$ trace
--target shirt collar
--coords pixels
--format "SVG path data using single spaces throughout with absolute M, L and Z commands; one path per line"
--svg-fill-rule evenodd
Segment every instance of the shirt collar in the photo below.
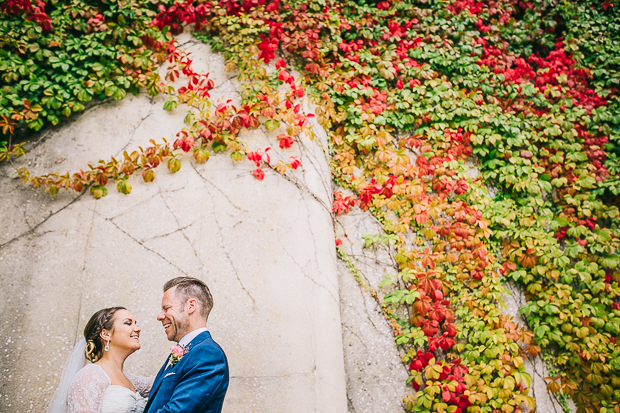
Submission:
M 178 344 L 184 347 L 188 345 L 192 340 L 200 334 L 209 330 L 205 327 L 201 328 L 199 328 L 187 334 L 180 340 Z

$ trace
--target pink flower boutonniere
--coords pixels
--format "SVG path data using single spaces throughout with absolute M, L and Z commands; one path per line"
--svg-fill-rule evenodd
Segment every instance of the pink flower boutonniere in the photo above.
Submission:
M 179 345 L 178 345 L 171 348 L 170 367 L 174 367 L 188 351 L 188 349 Z

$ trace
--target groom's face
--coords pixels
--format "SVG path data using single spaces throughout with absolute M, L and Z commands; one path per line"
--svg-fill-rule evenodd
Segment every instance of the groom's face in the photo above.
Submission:
M 185 303 L 182 303 L 176 294 L 176 286 L 166 291 L 162 299 L 162 309 L 156 320 L 161 322 L 165 330 L 168 340 L 178 342 L 189 332 L 189 321 L 187 313 L 185 311 Z

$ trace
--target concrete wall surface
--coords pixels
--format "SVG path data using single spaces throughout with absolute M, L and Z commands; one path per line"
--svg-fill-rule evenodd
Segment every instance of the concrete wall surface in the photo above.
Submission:
M 129 179 L 134 191 L 129 196 L 118 193 L 113 182 L 108 185 L 109 195 L 97 201 L 87 194 L 62 192 L 53 198 L 14 179 L 12 167 L 5 165 L 0 169 L 0 309 L 4 316 L 0 322 L 0 412 L 43 412 L 58 383 L 64 363 L 90 316 L 100 308 L 115 305 L 127 306 L 142 327 L 142 349 L 128 359 L 126 370 L 143 375 L 155 375 L 166 358 L 171 345 L 157 320 L 164 282 L 176 276 L 191 275 L 207 282 L 216 301 L 208 326 L 214 338 L 226 351 L 230 365 L 231 381 L 224 408 L 225 412 L 346 412 L 347 404 L 337 264 L 331 215 L 331 177 L 320 141 L 306 139 L 280 155 L 274 148 L 272 157 L 298 155 L 303 167 L 288 178 L 268 170 L 263 182 L 250 175 L 255 166 L 246 159 L 235 164 L 227 154 L 213 156 L 206 164 L 198 164 L 189 156 L 183 157 L 181 170 L 173 175 L 162 164 L 153 183 L 144 183 L 139 175 Z M 74 171 L 148 143 L 148 139 L 172 138 L 182 128 L 187 109 L 180 107 L 171 113 L 162 110 L 165 97 L 151 98 L 141 95 L 94 106 L 65 125 L 47 131 L 19 163 L 38 173 Z M 216 84 L 212 98 L 239 100 L 239 86 L 232 75 L 223 71 L 223 57 L 210 53 L 208 46 L 186 37 L 184 46 L 193 52 L 196 70 L 209 71 Z M 269 132 L 259 129 L 243 135 L 250 148 L 278 147 L 275 136 L 282 131 Z
M 381 296 L 384 292 L 378 286 L 386 273 L 395 274 L 399 271 L 389 249 L 381 247 L 363 248 L 363 236 L 383 233 L 381 225 L 369 212 L 363 212 L 358 208 L 336 218 L 336 232 L 348 257 L 355 266 L 364 286 L 353 277 L 349 269 L 341 260 L 339 264 L 340 273 L 341 313 L 343 328 L 343 339 L 349 413 L 405 413 L 402 399 L 414 390 L 405 384 L 409 375 L 406 367 L 401 360 L 403 354 L 395 346 L 393 331 L 379 312 L 379 305 L 369 293 L 369 288 L 375 289 Z

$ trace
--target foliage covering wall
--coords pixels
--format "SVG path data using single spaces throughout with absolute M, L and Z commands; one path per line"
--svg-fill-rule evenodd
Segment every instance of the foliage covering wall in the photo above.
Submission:
M 192 111 L 174 142 L 154 143 L 152 147 L 77 172 L 33 177 L 25 168 L 16 171 L 26 183 L 44 187 L 53 195 L 61 188 L 106 195 L 108 182 L 116 182 L 118 191 L 131 193 L 128 178 L 139 170 L 147 183 L 155 178 L 155 168 L 164 161 L 173 173 L 181 167 L 177 154 L 192 151 L 196 162 L 206 162 L 212 152 L 226 152 L 236 161 L 246 158 L 256 163 L 255 178 L 265 180 L 264 167 L 283 173 L 300 166 L 295 158 L 272 159 L 265 149 L 252 151 L 238 137 L 240 129 L 262 127 L 281 130 L 279 145 L 284 154 L 300 133 L 311 133 L 307 118 L 300 110 L 300 98 L 316 102 L 318 119 L 329 132 L 331 166 L 335 185 L 334 214 L 347 213 L 352 206 L 368 210 L 382 222 L 386 235 L 366 238 L 367 247 L 380 241 L 394 246 L 400 273 L 385 276 L 389 295 L 375 295 L 394 330 L 395 341 L 405 349 L 412 390 L 404 405 L 416 412 L 514 412 L 534 403 L 527 390 L 531 380 L 523 366 L 524 358 L 542 353 L 553 373 L 548 389 L 572 398 L 580 411 L 620 412 L 620 297 L 618 197 L 620 193 L 620 102 L 618 98 L 620 53 L 620 4 L 616 1 L 563 0 L 503 1 L 276 1 L 272 0 L 170 1 L 53 1 L 7 0 L 0 4 L 0 124 L 2 128 L 0 160 L 11 160 L 24 151 L 14 134 L 55 124 L 82 110 L 93 99 L 122 99 L 127 92 L 167 93 L 169 111 L 186 104 Z M 208 92 L 214 83 L 191 68 L 191 56 L 176 49 L 172 36 L 191 23 L 197 35 L 226 56 L 229 68 L 238 68 L 245 83 L 242 107 L 210 103 Z M 505 279 L 513 281 L 526 290 L 527 304 L 521 309 L 529 329 L 518 326 L 498 309 Z M 166 78 L 160 79 L 155 71 L 166 58 L 170 63 Z M 188 84 L 175 90 L 170 84 L 181 76 Z M 470 172 L 472 162 L 481 172 L 475 179 Z M 261 65 L 275 62 L 275 73 Z M 297 78 L 290 74 L 293 67 L 302 74 Z

